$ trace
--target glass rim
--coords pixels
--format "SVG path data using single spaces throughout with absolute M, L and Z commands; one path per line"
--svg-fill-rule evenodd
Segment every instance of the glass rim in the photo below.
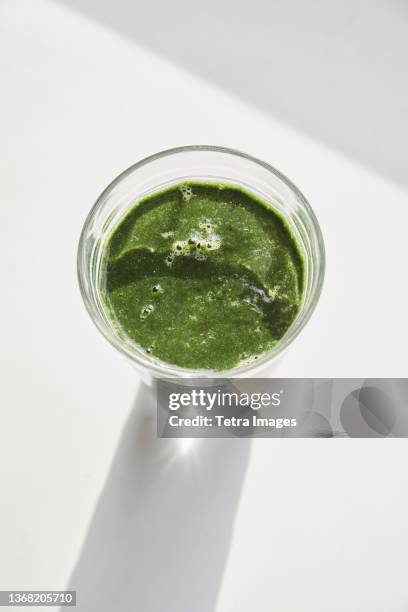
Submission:
M 244 375 L 255 369 L 260 369 L 268 363 L 273 361 L 286 350 L 303 329 L 315 310 L 321 294 L 325 275 L 326 260 L 323 236 L 316 216 L 311 206 L 299 188 L 283 173 L 268 163 L 239 150 L 222 146 L 208 145 L 186 145 L 163 150 L 146 157 L 131 165 L 115 177 L 99 195 L 89 212 L 83 225 L 79 241 L 77 255 L 77 275 L 81 296 L 88 312 L 93 322 L 97 328 L 112 346 L 142 369 L 147 370 L 154 376 L 172 378 L 227 378 Z M 202 151 L 226 154 L 246 160 L 262 167 L 281 181 L 295 196 L 306 212 L 314 232 L 320 259 L 317 280 L 313 288 L 310 302 L 306 308 L 302 307 L 294 321 L 287 331 L 274 347 L 256 360 L 241 364 L 229 370 L 218 370 L 183 368 L 160 360 L 142 353 L 138 354 L 128 349 L 114 332 L 100 316 L 98 311 L 88 293 L 84 279 L 85 270 L 83 264 L 83 259 L 87 233 L 98 211 L 105 201 L 106 196 L 112 192 L 114 188 L 135 171 L 148 164 L 162 158 L 183 153 Z

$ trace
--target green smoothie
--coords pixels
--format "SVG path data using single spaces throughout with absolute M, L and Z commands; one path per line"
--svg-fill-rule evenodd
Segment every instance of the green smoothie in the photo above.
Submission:
M 190 182 L 178 185 L 145 198 L 136 204 L 112 232 L 103 255 L 101 287 L 109 316 L 117 334 L 162 361 L 186 368 L 219 370 L 226 370 L 257 359 L 277 344 L 293 322 L 299 310 L 303 293 L 304 263 L 297 244 L 284 220 L 265 203 L 237 187 Z

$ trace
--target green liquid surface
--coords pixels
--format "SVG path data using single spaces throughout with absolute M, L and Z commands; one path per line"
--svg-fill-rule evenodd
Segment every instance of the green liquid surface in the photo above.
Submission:
M 146 352 L 164 361 L 184 368 L 226 370 L 257 359 L 276 345 L 293 322 L 300 308 L 303 289 L 303 260 L 296 242 L 282 218 L 262 201 L 237 187 L 196 183 L 184 183 L 148 197 L 136 204 L 113 231 L 104 251 L 102 289 L 109 316 L 118 335 L 136 344 Z

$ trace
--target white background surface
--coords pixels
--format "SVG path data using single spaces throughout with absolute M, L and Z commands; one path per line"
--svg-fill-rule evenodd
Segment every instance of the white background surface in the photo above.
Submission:
M 153 401 L 134 373 L 94 329 L 81 302 L 75 276 L 76 245 L 83 221 L 96 196 L 116 174 L 142 157 L 171 146 L 195 143 L 219 144 L 241 149 L 271 162 L 295 181 L 309 199 L 321 223 L 327 247 L 327 275 L 323 296 L 313 318 L 274 373 L 279 376 L 406 376 L 408 290 L 406 281 L 408 205 L 406 172 L 407 82 L 401 79 L 408 12 L 403 2 L 312 2 L 309 21 L 288 26 L 284 3 L 272 3 L 270 29 L 257 31 L 266 4 L 256 2 L 252 12 L 229 12 L 225 1 L 209 32 L 211 9 L 195 13 L 197 37 L 182 17 L 180 1 L 172 12 L 157 4 L 157 28 L 151 28 L 152 6 L 118 2 L 114 20 L 110 3 L 83 2 L 84 14 L 62 3 L 40 0 L 4 0 L 0 3 L 1 87 L 1 304 L 0 589 L 77 589 L 80 612 L 247 612 L 250 608 L 259 612 L 407 612 L 407 440 L 203 440 L 186 449 L 176 441 L 155 439 Z M 242 53 L 242 23 L 252 33 Z M 220 48 L 220 22 L 227 37 Z M 339 76 L 319 82 L 319 73 Z M 303 75 L 300 88 L 287 85 Z M 282 64 L 286 70 L 274 75 L 273 68 Z M 179 43 L 185 31 L 188 49 Z

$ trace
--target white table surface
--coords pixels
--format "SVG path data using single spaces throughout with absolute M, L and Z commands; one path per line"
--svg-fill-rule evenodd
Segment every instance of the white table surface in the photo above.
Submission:
M 315 315 L 274 373 L 279 376 L 406 377 L 408 214 L 407 190 L 401 185 L 244 102 L 66 5 L 44 0 L 3 0 L 0 5 L 1 120 L 1 302 L 0 589 L 78 589 L 78 609 L 85 612 L 248 612 L 407 612 L 407 440 L 202 440 L 187 448 L 178 441 L 155 439 L 153 401 L 135 373 L 94 328 L 81 301 L 76 281 L 75 254 L 82 223 L 96 196 L 117 173 L 144 156 L 172 146 L 196 143 L 220 144 L 244 150 L 272 163 L 293 179 L 308 197 L 321 223 L 327 247 L 327 274 L 324 292 Z

